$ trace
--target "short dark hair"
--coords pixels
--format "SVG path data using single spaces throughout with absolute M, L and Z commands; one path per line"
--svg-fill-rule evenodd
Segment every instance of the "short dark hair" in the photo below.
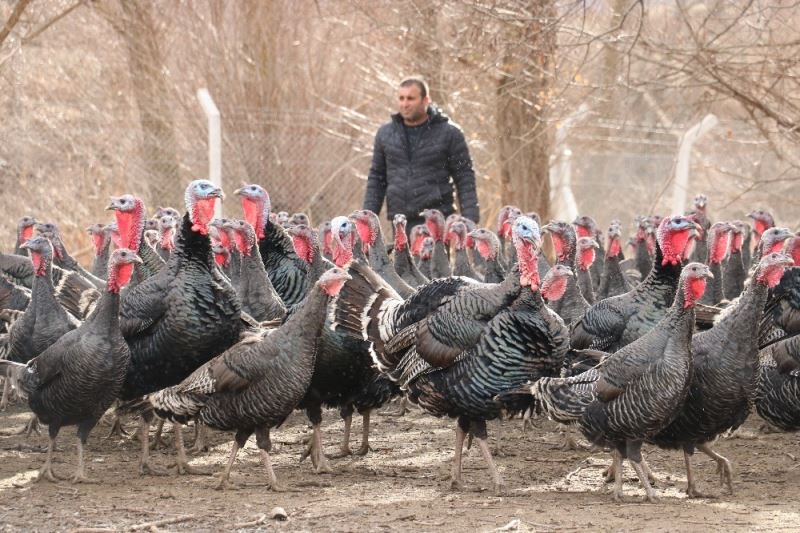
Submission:
M 423 99 L 428 95 L 429 91 L 428 85 L 426 81 L 420 76 L 411 76 L 403 79 L 400 83 L 399 87 L 409 87 L 415 85 L 419 88 L 421 92 L 421 96 Z

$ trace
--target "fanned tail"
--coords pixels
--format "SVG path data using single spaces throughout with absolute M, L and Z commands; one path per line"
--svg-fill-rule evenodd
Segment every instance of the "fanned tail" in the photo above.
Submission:
M 530 387 L 530 393 L 539 404 L 542 411 L 551 419 L 564 424 L 576 423 L 582 416 L 589 404 L 596 400 L 596 383 L 600 376 L 599 371 L 594 368 L 577 376 L 565 378 L 541 378 Z
M 376 364 L 382 372 L 389 372 L 401 362 L 402 351 L 397 358 L 395 352 L 387 353 L 386 344 L 393 338 L 395 333 L 390 326 L 392 318 L 399 307 L 404 303 L 403 299 L 370 268 L 359 263 L 353 263 L 348 271 L 352 278 L 345 283 L 338 295 L 331 303 L 329 309 L 332 329 L 345 332 L 350 335 L 371 342 L 371 353 Z

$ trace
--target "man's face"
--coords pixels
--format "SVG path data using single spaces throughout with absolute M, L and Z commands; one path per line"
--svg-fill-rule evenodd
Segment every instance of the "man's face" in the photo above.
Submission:
M 421 122 L 426 115 L 428 106 L 430 101 L 429 97 L 422 98 L 421 94 L 421 90 L 417 85 L 413 84 L 407 87 L 400 87 L 398 93 L 398 111 L 406 123 L 414 123 Z

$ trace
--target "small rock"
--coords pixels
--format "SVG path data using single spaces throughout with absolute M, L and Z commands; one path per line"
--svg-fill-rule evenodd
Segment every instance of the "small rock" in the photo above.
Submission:
M 285 510 L 281 507 L 274 507 L 270 512 L 270 518 L 274 520 L 284 521 L 288 519 L 288 515 Z

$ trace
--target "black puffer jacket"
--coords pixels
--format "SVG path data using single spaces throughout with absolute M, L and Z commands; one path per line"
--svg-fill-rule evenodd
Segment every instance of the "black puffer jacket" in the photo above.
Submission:
M 392 121 L 384 125 L 379 129 L 375 139 L 373 159 L 369 174 L 363 207 L 379 214 L 385 196 L 387 203 L 388 217 L 391 221 L 395 214 L 401 213 L 415 219 L 423 209 L 439 209 L 446 216 L 454 212 L 454 184 L 457 189 L 461 214 L 477 223 L 479 219 L 479 212 L 474 171 L 464 136 L 459 127 L 449 121 L 448 117 L 431 105 L 428 109 L 429 118 L 410 159 L 402 117 L 398 114 L 392 115 Z

